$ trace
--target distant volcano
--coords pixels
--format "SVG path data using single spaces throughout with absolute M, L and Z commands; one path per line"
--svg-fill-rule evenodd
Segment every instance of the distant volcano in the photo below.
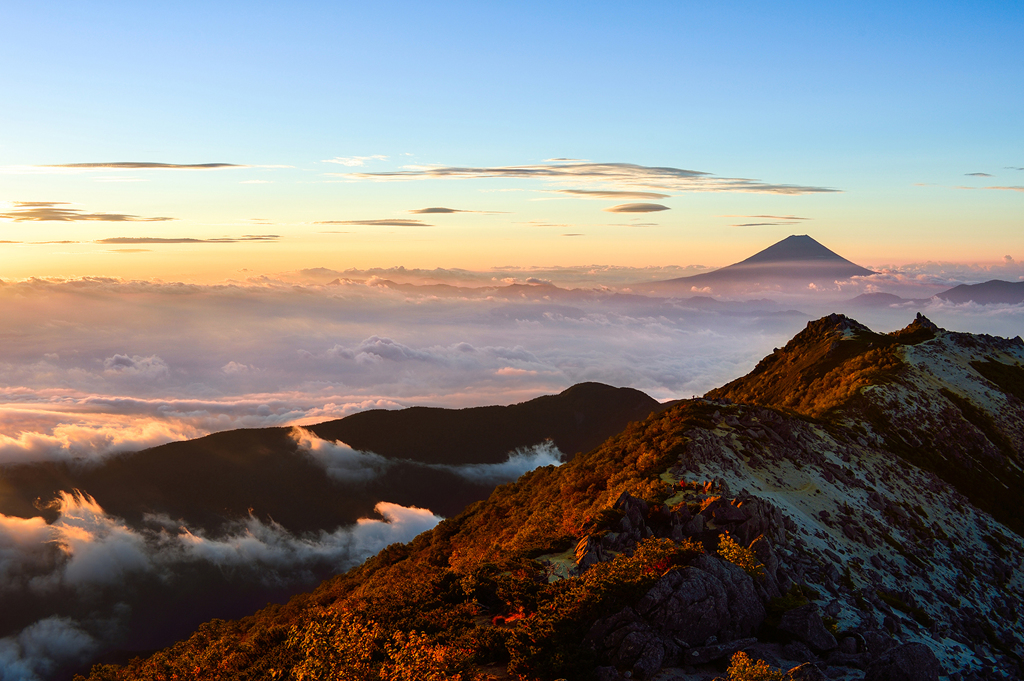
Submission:
M 867 276 L 875 273 L 840 256 L 807 235 L 792 235 L 742 261 L 711 272 L 648 284 L 644 288 L 656 293 L 727 293 L 806 290 L 810 288 L 835 288 L 835 281 L 843 281 L 855 276 Z

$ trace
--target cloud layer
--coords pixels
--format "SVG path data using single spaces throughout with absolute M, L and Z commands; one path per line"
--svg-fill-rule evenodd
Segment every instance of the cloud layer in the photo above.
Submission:
M 879 290 L 919 300 L 961 283 L 1024 277 L 1024 264 L 1011 258 L 997 265 L 974 267 L 936 263 L 898 267 L 872 264 L 879 273 L 799 295 L 758 291 L 755 298 L 775 297 L 777 304 L 652 299 L 634 294 L 644 283 L 703 272 L 705 268 L 588 268 L 508 269 L 491 271 L 382 269 L 337 271 L 319 268 L 228 285 L 207 286 L 94 278 L 0 282 L 0 300 L 7 325 L 0 363 L 0 461 L 91 459 L 234 428 L 303 425 L 334 419 L 365 409 L 423 405 L 456 407 L 514 403 L 589 380 L 638 388 L 661 400 L 700 394 L 749 371 L 757 361 L 794 335 L 808 319 L 837 310 L 837 302 Z M 884 331 L 904 326 L 918 309 L 948 328 L 1014 336 L 1020 333 L 1018 310 L 914 303 L 914 310 L 848 311 Z M 686 291 L 685 296 L 708 296 L 709 291 Z
M 356 525 L 300 537 L 251 517 L 220 536 L 208 536 L 165 517 L 151 517 L 148 527 L 131 527 L 109 515 L 87 494 L 62 493 L 56 501 L 60 517 L 48 526 L 41 518 L 23 519 L 0 515 L 0 596 L 9 605 L 28 595 L 42 610 L 58 610 L 54 613 L 40 613 L 35 621 L 11 630 L 10 611 L 4 614 L 4 637 L 0 639 L 0 679 L 44 679 L 70 664 L 81 664 L 94 654 L 131 641 L 131 619 L 158 617 L 153 605 L 175 596 L 185 580 L 205 582 L 207 588 L 232 590 L 256 583 L 266 588 L 309 587 L 325 574 L 341 572 L 390 544 L 409 541 L 418 534 L 435 526 L 441 520 L 429 511 L 382 502 L 375 507 L 382 519 L 360 519 Z M 202 595 L 194 583 L 182 591 L 195 599 Z M 185 611 L 198 606 L 187 597 L 177 604 Z M 32 604 L 24 606 L 22 615 L 31 615 Z

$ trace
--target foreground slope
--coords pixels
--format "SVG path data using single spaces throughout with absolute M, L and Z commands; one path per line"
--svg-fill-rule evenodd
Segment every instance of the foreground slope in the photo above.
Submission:
M 778 408 L 734 403 L 732 397 L 687 401 L 638 423 L 563 466 L 536 469 L 405 546 L 397 545 L 314 591 L 236 622 L 213 621 L 173 648 L 122 667 L 96 667 L 90 679 L 222 678 L 359 678 L 708 679 L 723 672 L 730 656 L 740 650 L 784 670 L 808 662 L 788 677 L 854 679 L 1020 678 L 1024 639 L 1018 613 L 1024 610 L 1023 539 L 948 482 L 908 458 L 908 443 L 924 426 L 855 418 L 858 400 L 900 399 L 908 415 L 930 424 L 954 419 L 951 405 L 930 398 L 945 389 L 974 406 L 973 419 L 1008 438 L 1005 446 L 1020 454 L 1021 413 L 1013 398 L 1022 357 L 1020 342 L 941 332 L 922 320 L 892 337 L 873 334 L 851 320 L 834 316 L 811 324 L 799 344 L 820 354 L 778 351 L 746 379 L 722 391 L 766 402 L 792 400 Z M 937 452 L 970 472 L 980 465 L 987 446 L 978 439 L 974 449 Z M 992 376 L 960 388 L 952 376 L 969 370 Z M 965 417 L 960 436 L 988 434 Z

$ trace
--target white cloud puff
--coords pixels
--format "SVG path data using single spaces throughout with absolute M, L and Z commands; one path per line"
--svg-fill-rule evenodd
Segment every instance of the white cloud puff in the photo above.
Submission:
M 356 450 L 339 441 L 333 442 L 322 439 L 306 429 L 299 427 L 293 427 L 290 434 L 296 444 L 324 469 L 329 476 L 337 480 L 350 481 L 367 481 L 377 477 L 394 463 L 392 461 L 375 453 Z
M 39 681 L 47 678 L 63 666 L 84 663 L 98 647 L 97 641 L 68 617 L 53 616 L 37 621 L 14 636 L 0 638 L 0 681 Z
M 530 447 L 519 448 L 510 453 L 506 461 L 500 463 L 490 464 L 436 465 L 432 467 L 448 470 L 472 482 L 480 484 L 495 485 L 516 480 L 525 473 L 543 466 L 554 465 L 561 465 L 564 455 L 552 442 L 547 441 Z

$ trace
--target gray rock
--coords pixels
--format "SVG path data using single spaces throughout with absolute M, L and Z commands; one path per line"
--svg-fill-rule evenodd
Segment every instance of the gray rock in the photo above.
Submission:
M 795 636 L 817 651 L 829 651 L 837 648 L 838 644 L 834 636 L 825 629 L 816 604 L 811 603 L 792 609 L 783 614 L 778 628 Z
M 689 537 L 704 531 L 704 520 L 702 515 L 698 514 L 691 518 L 688 522 L 684 523 L 682 530 L 684 535 Z
M 845 653 L 836 651 L 828 656 L 827 661 L 830 666 L 855 668 L 864 671 L 868 665 L 868 658 L 866 654 L 862 653 Z
M 678 648 L 669 641 L 668 645 L 632 608 L 627 607 L 618 613 L 594 623 L 586 637 L 605 655 L 608 662 L 617 667 L 629 668 L 628 677 L 646 679 L 658 671 L 668 655 L 678 658 Z
M 892 648 L 873 661 L 868 667 L 865 677 L 865 681 L 937 681 L 943 671 L 932 650 L 922 643 L 909 643 Z
M 786 681 L 823 681 L 827 678 L 820 668 L 812 662 L 807 662 L 789 670 L 784 677 Z
M 817 656 L 803 643 L 799 641 L 793 641 L 782 647 L 782 652 L 787 660 L 803 662 L 809 661 L 817 659 Z
M 856 654 L 858 651 L 858 643 L 857 639 L 851 636 L 845 636 L 839 643 L 839 651 L 844 654 Z
M 749 655 L 751 659 L 757 659 L 764 660 L 766 663 L 775 668 L 786 668 L 792 660 L 782 652 L 782 645 L 775 643 L 757 642 L 753 644 L 744 646 L 742 650 Z
M 636 604 L 636 612 L 658 630 L 692 647 L 703 646 L 709 637 L 714 636 L 719 640 L 726 641 L 750 636 L 759 627 L 765 616 L 765 611 L 756 593 L 752 579 L 740 568 L 710 556 L 701 556 L 692 566 L 670 572 L 660 579 Z
M 627 636 L 619 650 L 621 662 L 627 662 L 621 654 L 625 653 L 634 659 L 631 668 L 633 678 L 642 679 L 650 678 L 660 669 L 665 656 L 665 650 L 664 645 L 654 632 L 634 632 Z
M 596 671 L 596 677 L 597 681 L 619 681 L 623 678 L 616 668 L 611 666 L 606 666 L 604 667 L 598 667 Z
M 762 600 L 766 602 L 771 599 L 780 597 L 782 593 L 778 582 L 779 560 L 766 535 L 761 534 L 750 543 L 749 548 L 764 566 L 764 577 L 758 580 L 760 586 L 763 591 Z
M 757 643 L 757 638 L 747 638 L 729 642 L 687 649 L 683 655 L 683 662 L 688 665 L 701 665 L 725 658 L 730 657 L 738 651 L 743 650 Z
M 577 570 L 581 573 L 592 565 L 603 561 L 606 559 L 603 548 L 599 539 L 589 535 L 579 541 L 575 549 L 575 561 L 577 566 Z

